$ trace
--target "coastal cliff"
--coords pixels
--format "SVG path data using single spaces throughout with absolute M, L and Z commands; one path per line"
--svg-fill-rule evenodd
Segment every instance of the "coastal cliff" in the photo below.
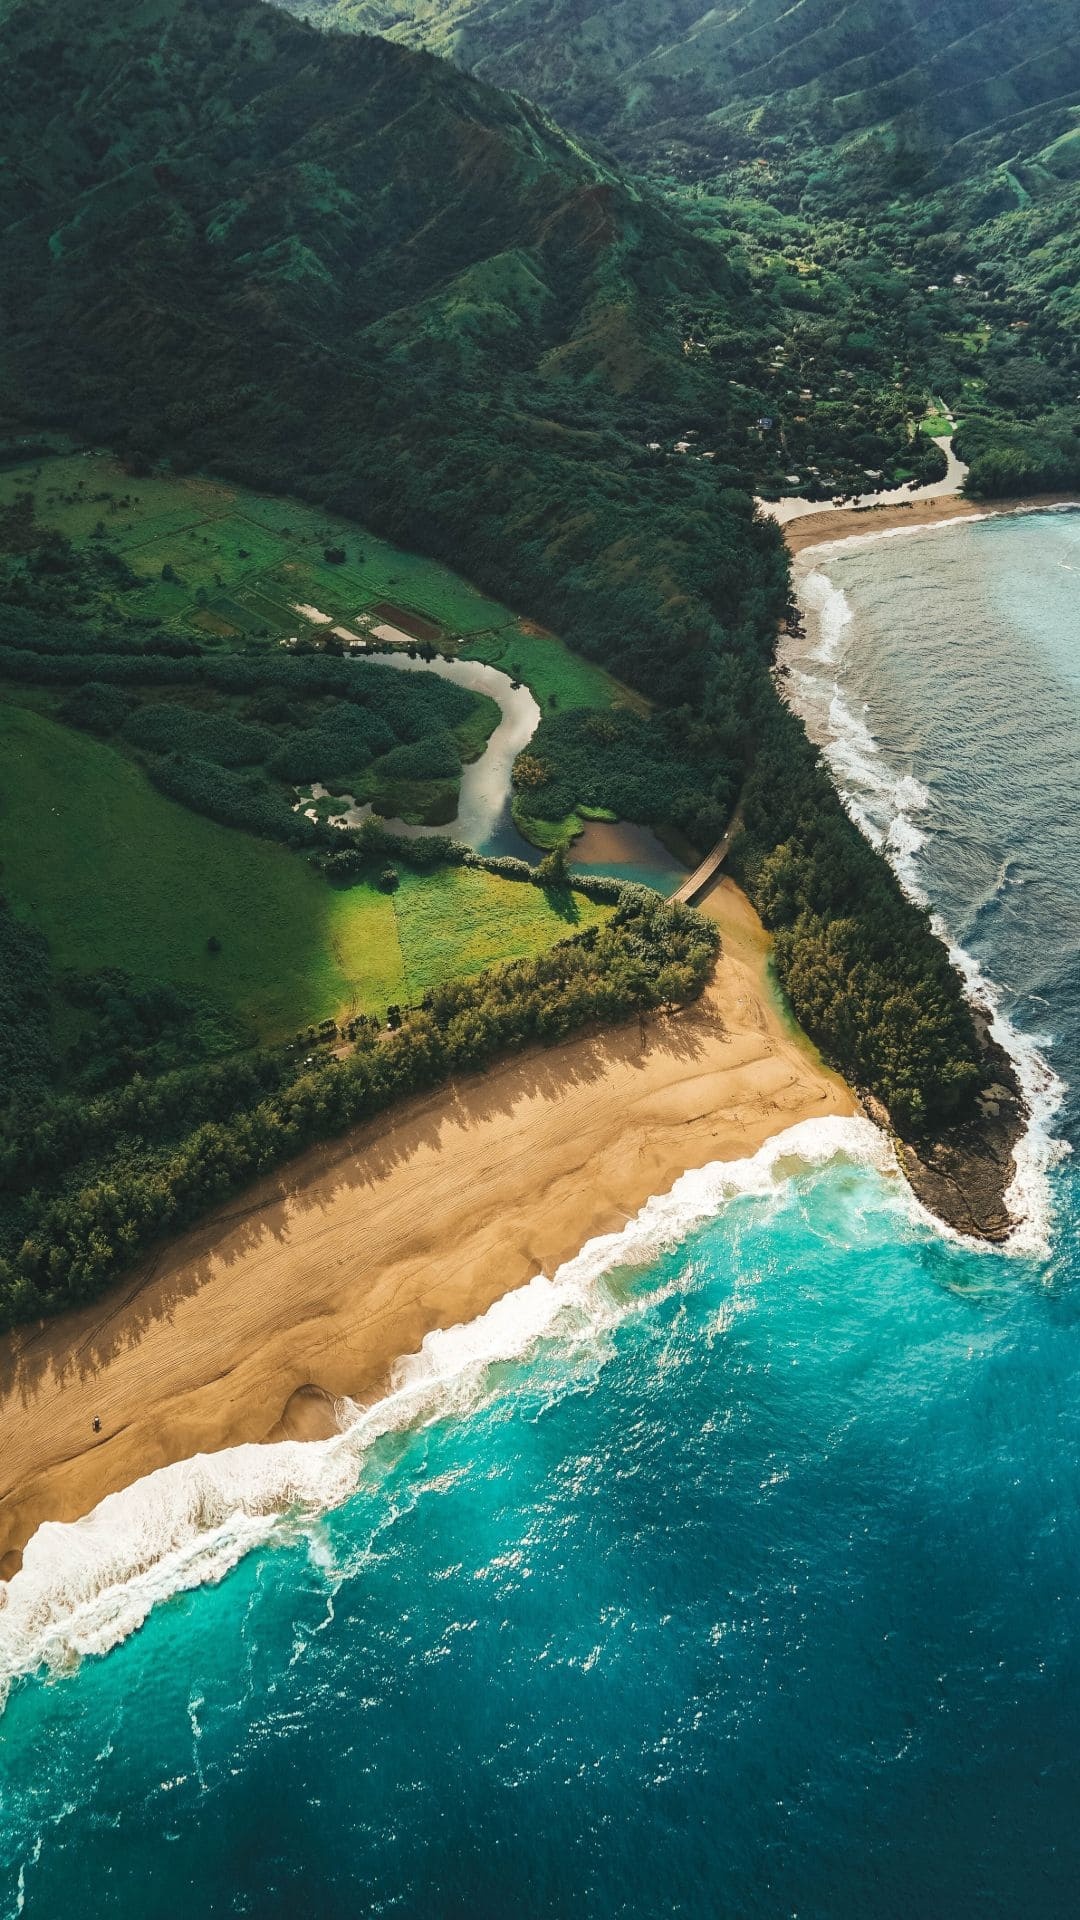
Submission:
M 928 1209 L 957 1231 L 998 1245 L 1007 1240 L 1015 1225 L 1005 1200 L 1016 1173 L 1015 1150 L 1031 1120 L 1012 1060 L 990 1034 L 986 1015 L 976 1012 L 976 1025 L 990 1080 L 976 1097 L 972 1115 L 956 1127 L 942 1131 L 933 1140 L 915 1141 L 894 1137 L 898 1159 L 915 1193 Z M 866 1100 L 867 1111 L 876 1119 L 875 1102 Z

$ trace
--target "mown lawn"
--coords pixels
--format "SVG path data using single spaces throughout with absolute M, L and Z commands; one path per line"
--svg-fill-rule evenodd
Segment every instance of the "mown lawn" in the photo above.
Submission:
M 574 894 L 560 909 L 538 888 L 469 869 L 450 869 L 423 876 L 405 872 L 394 896 L 363 883 L 339 889 L 327 883 L 300 854 L 197 816 L 155 791 L 137 766 L 116 750 L 27 708 L 0 704 L 0 887 L 14 911 L 44 932 L 57 970 L 119 967 L 140 982 L 164 982 L 197 991 L 251 1037 L 274 1042 L 326 1017 L 384 1011 L 390 1002 L 410 1002 L 442 980 L 536 952 L 609 912 Z

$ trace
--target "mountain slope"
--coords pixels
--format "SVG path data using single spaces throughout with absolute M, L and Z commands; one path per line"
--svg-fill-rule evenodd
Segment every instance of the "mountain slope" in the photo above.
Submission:
M 850 376 L 871 351 L 870 399 L 879 417 L 895 381 L 919 380 L 963 415 L 974 490 L 989 493 L 1072 485 L 1080 476 L 1076 399 L 1080 329 L 1080 18 L 1073 0 L 753 0 L 710 8 L 677 0 L 479 0 L 321 0 L 319 20 L 365 26 L 438 50 L 506 85 L 517 86 L 665 183 L 701 231 L 742 249 L 763 297 L 777 307 L 775 332 L 787 366 L 802 368 L 790 391 L 766 395 L 761 411 L 779 422 L 776 456 L 760 460 L 761 477 L 775 488 L 785 468 L 838 471 L 838 440 L 815 404 L 800 433 L 798 395 Z M 828 320 L 832 335 L 824 358 L 816 332 Z M 868 446 L 867 469 L 890 464 Z M 877 283 L 871 301 L 864 299 L 867 270 Z
M 836 137 L 915 115 L 925 140 L 940 145 L 1067 94 L 1080 86 L 1080 24 L 1071 0 L 934 0 L 933 6 L 910 0 L 762 0 L 707 8 L 693 0 L 627 0 L 613 7 L 600 0 L 315 0 L 303 8 L 323 23 L 372 31 L 441 53 L 504 86 L 518 87 L 568 120 L 624 145 L 636 137 L 646 149 L 664 138 L 715 140 L 717 128 L 744 128 L 747 116 L 740 103 L 773 103 L 785 116 Z
M 694 768 L 694 783 L 673 776 L 666 823 L 707 847 L 744 786 L 743 873 L 778 935 L 777 958 L 797 1010 L 830 1056 L 887 1102 L 902 1128 L 938 1128 L 969 1107 L 984 1074 L 971 1016 L 941 944 L 845 815 L 803 732 L 780 702 L 769 673 L 777 622 L 787 600 L 787 560 L 776 528 L 755 516 L 743 454 L 768 313 L 744 269 L 529 108 L 435 61 L 369 37 L 324 34 L 249 0 L 60 0 L 50 9 L 18 4 L 0 17 L 4 277 L 0 380 L 10 423 L 69 422 L 123 450 L 136 473 L 160 458 L 304 495 L 454 563 L 514 607 L 544 620 L 649 696 L 652 757 Z M 710 459 L 668 451 L 690 407 L 708 421 Z M 616 751 L 602 720 L 591 736 L 593 757 Z M 708 318 L 706 353 L 686 330 Z
M 306 491 L 458 559 L 485 574 L 512 501 L 519 557 L 501 585 L 572 628 L 581 647 L 593 646 L 578 568 L 610 574 L 604 638 L 633 678 L 635 653 L 665 642 L 657 690 L 691 690 L 696 665 L 678 635 L 698 619 L 670 567 L 604 559 L 615 517 L 664 519 L 664 499 L 681 498 L 670 541 L 734 626 L 749 603 L 743 548 L 757 544 L 747 503 L 716 512 L 716 483 L 698 470 L 674 488 L 645 447 L 661 424 L 668 439 L 713 378 L 682 352 L 684 305 L 702 302 L 725 319 L 733 374 L 758 351 L 755 298 L 715 245 L 697 238 L 529 106 L 376 38 L 328 39 L 270 8 L 227 0 L 206 6 L 101 0 L 88 6 L 13 7 L 3 21 L 0 85 L 8 160 L 0 189 L 5 254 L 3 388 L 23 418 L 70 420 L 146 459 L 161 453 Z M 693 512 L 712 507 L 711 558 L 688 556 Z M 567 497 L 579 510 L 554 524 Z

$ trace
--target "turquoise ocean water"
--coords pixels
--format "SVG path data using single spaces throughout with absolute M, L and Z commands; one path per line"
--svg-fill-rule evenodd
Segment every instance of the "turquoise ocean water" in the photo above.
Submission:
M 261 1450 L 155 1479 L 121 1497 L 101 1526 L 40 1534 L 0 1613 L 0 1664 L 12 1678 L 0 1726 L 0 1914 L 115 1916 L 599 1916 L 1062 1916 L 1076 1913 L 1080 1868 L 1080 1204 L 1075 1158 L 1059 1150 L 1080 1132 L 1080 838 L 1076 779 L 1080 726 L 1080 516 L 1039 514 L 852 546 L 818 557 L 803 590 L 812 619 L 787 680 L 861 815 L 962 948 L 974 991 L 995 991 L 1039 1114 L 1017 1187 L 1027 1223 L 1010 1253 L 966 1248 L 922 1217 L 864 1122 L 801 1128 L 749 1164 L 691 1174 L 632 1227 L 460 1333 L 434 1340 L 363 1434 L 326 1448 Z M 285 1483 L 307 1503 L 282 1522 L 268 1514 Z

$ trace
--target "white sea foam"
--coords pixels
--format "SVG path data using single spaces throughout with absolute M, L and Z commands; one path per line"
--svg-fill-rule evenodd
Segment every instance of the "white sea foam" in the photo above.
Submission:
M 682 1175 L 668 1194 L 652 1198 L 622 1231 L 591 1240 L 550 1279 L 542 1274 L 500 1299 L 476 1320 L 427 1335 L 419 1351 L 397 1364 L 387 1396 L 366 1409 L 343 1401 L 353 1418 L 347 1430 L 324 1441 L 240 1446 L 167 1466 L 110 1496 L 77 1523 L 44 1523 L 27 1545 L 21 1570 L 0 1591 L 0 1703 L 17 1677 L 42 1669 L 63 1674 L 87 1654 L 103 1654 L 139 1628 L 155 1605 L 173 1595 L 222 1578 L 244 1555 L 276 1532 L 337 1505 L 355 1491 L 365 1457 L 381 1435 L 476 1408 L 493 1389 L 492 1367 L 524 1358 L 545 1341 L 557 1339 L 561 1351 L 585 1347 L 593 1354 L 605 1335 L 633 1306 L 633 1297 L 609 1283 L 614 1270 L 648 1264 L 741 1196 L 778 1197 L 792 1172 L 841 1157 L 888 1174 L 897 1168 L 886 1137 L 865 1119 L 836 1117 L 803 1122 L 772 1138 L 752 1158 L 714 1163 Z M 914 1213 L 919 1211 L 898 1179 L 897 1196 Z
M 818 630 L 816 644 L 810 658 L 823 664 L 832 664 L 838 659 L 843 649 L 845 630 L 852 622 L 853 613 L 845 595 L 821 570 L 813 569 L 805 577 L 802 589 L 804 608 L 816 614 Z
M 1020 1033 L 1003 1009 L 1001 989 L 988 978 L 973 955 L 953 940 L 940 915 L 934 915 L 931 922 L 963 979 L 969 1000 L 987 1016 L 991 1034 L 1011 1059 L 1029 1111 L 1029 1126 L 1014 1150 L 1015 1175 L 1005 1196 L 1007 1208 L 1016 1225 L 1007 1245 L 1011 1252 L 1043 1255 L 1049 1248 L 1051 1216 L 1050 1194 L 1047 1174 L 1070 1150 L 1068 1144 L 1055 1134 L 1052 1127 L 1066 1095 L 1066 1086 L 1042 1052 L 1050 1037 Z
M 931 904 L 919 858 L 928 837 L 915 816 L 927 814 L 933 801 L 928 789 L 910 772 L 901 773 L 889 765 L 866 719 L 854 711 L 841 679 L 844 659 L 855 637 L 853 610 L 842 590 L 826 575 L 820 561 L 843 547 L 961 524 L 951 519 L 930 527 L 871 532 L 815 550 L 816 560 L 799 582 L 799 601 L 811 627 L 808 650 L 791 641 L 781 654 L 786 693 L 828 761 L 846 809 L 870 842 L 887 856 L 908 897 L 923 907 Z M 1053 1134 L 1053 1121 L 1065 1097 L 1065 1086 L 1042 1053 L 1047 1037 L 1020 1034 L 1003 1009 L 1001 989 L 986 976 L 976 959 L 956 942 L 939 913 L 931 921 L 963 980 L 969 1001 L 987 1016 L 992 1036 L 1011 1058 L 1030 1113 L 1029 1127 L 1014 1151 L 1015 1175 L 1004 1198 L 1015 1226 L 1007 1244 L 1009 1252 L 1044 1253 L 1048 1245 L 1050 1221 L 1049 1169 L 1070 1149 Z M 1009 863 L 1004 863 L 996 891 L 1006 885 Z
M 841 680 L 843 662 L 852 636 L 853 611 L 843 591 L 816 565 L 802 579 L 799 599 L 812 625 L 811 644 L 806 652 L 790 644 L 781 658 L 787 669 L 787 694 L 818 740 L 849 813 L 872 844 L 888 856 L 908 893 L 921 904 L 928 904 L 916 862 L 927 836 L 914 817 L 927 811 L 932 800 L 927 788 L 910 772 L 900 773 L 889 765 L 865 717 L 854 709 Z

